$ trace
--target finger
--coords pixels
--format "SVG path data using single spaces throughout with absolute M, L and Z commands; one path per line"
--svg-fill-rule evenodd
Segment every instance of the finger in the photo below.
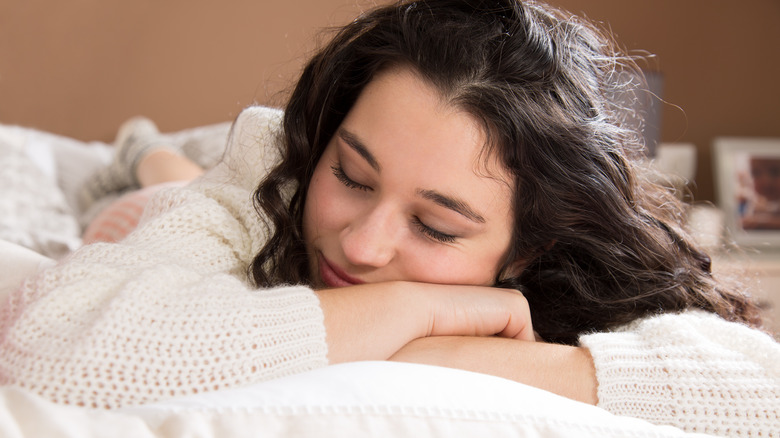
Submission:
M 499 336 L 528 341 L 535 341 L 536 337 L 533 329 L 529 306 L 526 298 L 519 292 L 515 290 L 508 290 L 508 293 L 512 294 L 513 305 L 512 310 L 509 314 L 508 320 L 505 329 L 499 335 Z
M 531 341 L 535 341 L 536 339 L 535 335 L 530 318 L 530 314 L 528 316 L 522 319 L 520 328 L 511 338 L 519 340 Z

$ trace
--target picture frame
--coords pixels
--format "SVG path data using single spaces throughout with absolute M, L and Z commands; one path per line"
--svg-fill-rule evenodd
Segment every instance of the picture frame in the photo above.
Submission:
M 753 248 L 780 249 L 780 138 L 752 138 L 722 137 L 715 139 L 713 145 L 717 201 L 724 213 L 725 225 L 728 236 L 736 245 Z

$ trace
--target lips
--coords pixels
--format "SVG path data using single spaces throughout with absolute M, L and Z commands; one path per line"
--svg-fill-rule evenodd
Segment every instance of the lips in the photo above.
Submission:
M 331 263 L 320 253 L 318 257 L 319 273 L 322 280 L 328 287 L 345 287 L 364 283 L 364 281 L 350 276 L 337 266 L 336 266 Z

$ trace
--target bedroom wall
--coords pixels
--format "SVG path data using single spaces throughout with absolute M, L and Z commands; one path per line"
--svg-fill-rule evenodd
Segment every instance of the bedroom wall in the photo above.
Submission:
M 721 0 L 661 0 L 647 1 L 595 0 L 553 0 L 558 4 L 576 13 L 583 11 L 593 20 L 606 22 L 626 48 L 646 50 L 657 55 L 647 66 L 661 72 L 664 78 L 663 98 L 668 102 L 662 109 L 661 140 L 665 142 L 688 142 L 696 145 L 698 166 L 693 191 L 696 200 L 714 200 L 711 145 L 714 138 L 719 136 L 780 137 L 780 57 L 780 2 L 776 0 L 747 0 L 736 2 Z
M 231 119 L 245 106 L 254 101 L 279 105 L 307 53 L 315 46 L 319 28 L 344 23 L 369 2 L 362 0 L 314 0 L 287 2 L 180 0 L 107 2 L 99 0 L 53 1 L 6 0 L 0 3 L 0 123 L 27 125 L 85 140 L 111 140 L 119 123 L 131 116 L 142 113 L 155 119 L 163 130 L 173 130 Z M 780 80 L 780 26 L 780 3 L 776 0 L 744 0 L 738 4 L 721 0 L 656 0 L 652 2 L 627 2 L 623 0 L 551 0 L 556 4 L 606 23 L 628 49 L 646 49 L 659 56 L 647 66 L 662 72 L 665 78 L 662 141 L 694 143 L 698 150 L 697 199 L 713 199 L 710 145 L 714 136 L 780 136 Z

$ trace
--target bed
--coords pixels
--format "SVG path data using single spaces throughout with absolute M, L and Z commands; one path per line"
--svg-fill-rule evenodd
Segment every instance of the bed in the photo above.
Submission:
M 327 367 L 241 388 L 221 390 L 110 411 L 54 404 L 21 387 L 0 386 L 0 437 L 203 437 L 376 436 L 585 437 L 672 437 L 693 436 L 673 427 L 653 425 L 638 419 L 615 416 L 599 408 L 569 400 L 538 389 L 496 377 L 440 367 L 386 362 L 359 362 Z M 23 127 L 0 125 L 0 204 L 4 209 L 0 224 L 0 302 L 28 276 L 60 259 L 81 245 L 80 235 L 87 212 L 79 210 L 76 191 L 86 177 L 112 159 L 112 146 L 99 142 L 87 143 Z M 166 134 L 172 144 L 198 148 L 205 160 L 218 160 L 231 124 L 227 122 Z

